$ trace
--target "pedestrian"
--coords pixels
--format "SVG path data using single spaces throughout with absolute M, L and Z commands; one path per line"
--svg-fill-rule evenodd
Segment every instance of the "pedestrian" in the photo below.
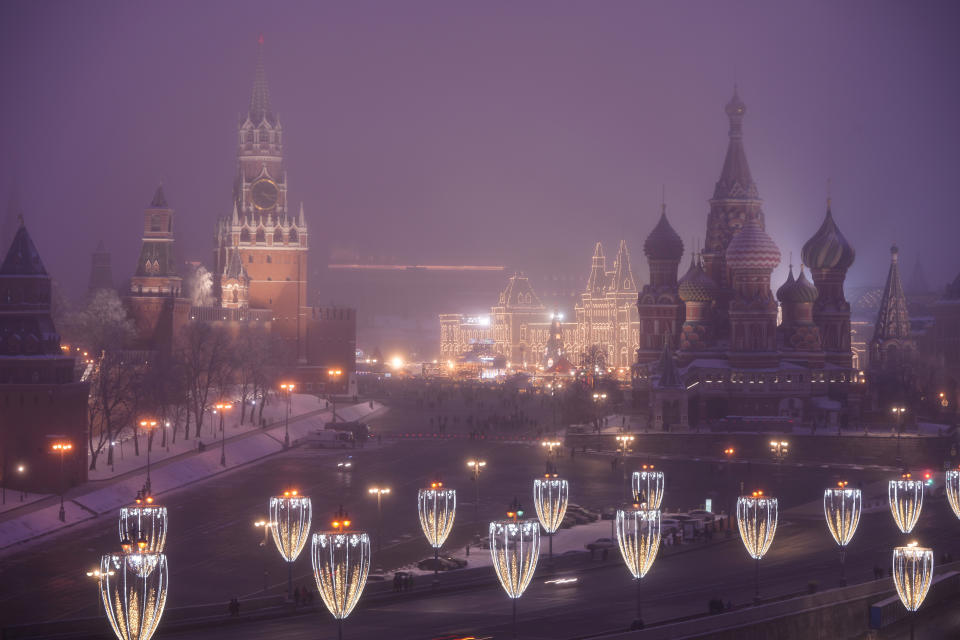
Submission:
M 399 573 L 395 573 L 393 580 L 393 589 L 394 593 L 400 592 L 401 587 L 401 578 Z
M 465 553 L 468 558 L 470 555 L 470 550 L 471 546 L 468 542 L 465 547 Z

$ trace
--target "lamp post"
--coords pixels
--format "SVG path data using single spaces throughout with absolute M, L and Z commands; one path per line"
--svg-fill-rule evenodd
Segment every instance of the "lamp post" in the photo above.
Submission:
M 559 441 L 553 440 L 541 441 L 541 446 L 546 449 L 547 453 L 546 466 L 546 473 L 555 473 L 557 465 L 555 460 L 556 454 L 555 449 L 563 444 Z
M 479 522 L 479 478 L 482 470 L 487 465 L 486 461 L 479 458 L 475 458 L 467 461 L 467 466 L 472 471 L 475 488 L 475 522 Z
M 644 464 L 641 471 L 637 471 L 632 474 L 631 485 L 634 503 L 641 504 L 641 508 L 651 510 L 660 509 L 664 493 L 665 480 L 664 473 L 656 470 L 654 464 Z
M 418 490 L 418 513 L 421 527 L 427 540 L 434 549 L 435 553 L 435 582 L 439 567 L 439 551 L 451 531 L 456 513 L 456 489 L 444 489 L 441 482 L 432 482 L 429 488 Z
M 726 459 L 727 483 L 729 488 L 732 484 L 733 489 L 730 494 L 731 496 L 731 501 L 728 505 L 727 510 L 728 517 L 726 522 L 728 531 L 731 524 L 731 518 L 735 508 L 735 499 L 737 495 L 736 486 L 733 479 L 732 462 L 736 453 L 735 448 L 731 447 L 727 447 L 723 452 Z
M 73 445 L 68 441 L 56 441 L 51 445 L 51 450 L 55 453 L 59 454 L 60 472 L 60 497 L 59 520 L 65 523 L 65 512 L 64 501 L 65 485 L 63 467 L 64 455 L 73 450 Z
M 124 554 L 105 554 L 101 560 L 99 580 L 100 595 L 113 631 L 119 640 L 150 640 L 161 620 L 168 592 L 168 568 L 166 556 L 162 553 L 130 552 L 128 544 Z
M 382 496 L 390 494 L 391 490 L 389 487 L 371 487 L 368 491 L 369 494 L 376 496 L 377 502 L 378 519 L 377 540 L 376 550 L 379 554 L 382 548 L 382 525 L 383 521 L 382 516 Z
M 770 443 L 770 450 L 777 464 L 777 480 L 780 481 L 782 473 L 782 463 L 789 452 L 789 442 L 782 440 L 772 440 Z
M 903 534 L 909 534 L 917 523 L 923 504 L 924 484 L 923 480 L 913 480 L 910 473 L 903 473 L 900 480 L 890 480 L 888 484 L 888 500 L 892 515 L 897 526 Z
M 778 498 L 765 497 L 762 491 L 755 491 L 749 496 L 742 496 L 738 498 L 737 509 L 737 519 L 742 542 L 749 555 L 756 560 L 755 571 L 755 592 L 754 599 L 755 603 L 759 603 L 759 576 L 760 560 L 766 553 L 772 543 L 776 530 L 778 519 Z
M 824 509 L 827 526 L 831 534 L 840 547 L 841 571 L 841 586 L 846 586 L 845 567 L 845 553 L 846 547 L 855 533 L 859 522 L 862 503 L 861 490 L 847 488 L 847 481 L 840 481 L 837 488 L 826 489 L 824 493 Z
M 592 395 L 595 408 L 595 415 L 596 427 L 598 434 L 600 431 L 600 412 L 601 414 L 600 404 L 606 400 L 607 396 L 606 392 L 596 392 Z
M 291 400 L 291 394 L 295 387 L 294 383 L 280 383 L 280 389 L 286 394 L 285 427 L 284 448 L 289 448 L 290 443 L 289 434 L 289 420 Z
M 86 577 L 92 578 L 99 582 L 101 577 L 101 572 L 99 567 L 86 571 Z M 102 611 L 101 597 L 98 589 L 97 598 L 97 615 L 99 616 Z M 115 573 L 113 570 L 109 569 L 107 571 L 109 576 L 113 576 Z
M 534 502 L 538 518 L 549 539 L 549 562 L 552 567 L 552 537 L 560 527 L 567 510 L 569 493 L 568 480 L 559 479 L 556 474 L 547 474 L 544 479 L 535 479 L 533 489 Z
M 342 640 L 343 621 L 347 618 L 356 605 L 364 589 L 368 574 L 371 556 L 369 536 L 364 532 L 354 532 L 347 530 L 351 524 L 341 506 L 329 532 L 313 533 L 311 547 L 311 556 L 314 578 L 324 604 L 338 622 L 338 638 Z
M 139 424 L 141 428 L 147 432 L 147 476 L 145 486 L 146 492 L 147 494 L 151 493 L 150 457 L 152 440 L 152 431 L 158 424 L 156 420 L 150 419 L 142 419 Z
M 907 409 L 903 406 L 898 405 L 892 407 L 891 411 L 897 418 L 897 452 L 896 459 L 898 466 L 902 462 L 900 441 L 903 427 L 903 415 Z
M 641 612 L 641 579 L 647 574 L 655 560 L 661 542 L 661 513 L 659 509 L 647 509 L 635 504 L 633 509 L 618 509 L 616 515 L 616 537 L 623 560 L 636 582 L 637 598 L 635 619 L 631 626 L 631 630 L 644 629 Z
M 223 402 L 218 402 L 215 406 L 220 415 L 221 446 L 221 455 L 220 464 L 222 467 L 226 467 L 225 450 L 225 440 L 224 417 L 226 411 L 232 409 L 232 404 Z
M 893 565 L 892 570 L 897 593 L 906 609 L 910 612 L 910 639 L 914 638 L 915 613 L 924 600 L 931 584 L 934 566 L 933 550 L 929 548 L 918 547 L 916 542 L 912 542 L 908 545 L 903 547 L 895 547 L 893 551 Z
M 268 575 L 266 553 L 265 555 L 269 533 L 273 523 L 263 519 L 253 522 L 254 526 L 258 528 L 263 528 L 264 531 L 263 538 L 259 544 L 259 547 L 264 550 L 263 557 L 263 578 L 264 582 L 263 589 L 264 594 L 266 594 L 268 590 Z
M 529 584 L 534 574 L 539 557 L 540 537 L 540 522 L 535 519 L 519 520 L 523 512 L 517 508 L 508 512 L 508 519 L 491 522 L 489 526 L 489 546 L 494 567 L 499 581 L 512 602 L 513 637 L 517 638 L 516 625 L 516 608 L 517 602 Z
M 634 440 L 634 436 L 630 435 L 617 435 L 616 440 L 618 444 L 618 455 L 622 469 L 622 489 L 625 502 L 627 497 L 626 482 L 626 467 L 625 456 L 628 447 Z
M 960 467 L 946 471 L 945 476 L 945 488 L 949 503 L 955 515 L 960 519 Z
M 308 497 L 300 496 L 297 490 L 287 490 L 280 496 L 270 497 L 270 521 L 275 545 L 288 565 L 288 599 L 292 599 L 293 595 L 292 574 L 292 567 L 306 543 L 309 534 L 312 518 L 312 500 Z

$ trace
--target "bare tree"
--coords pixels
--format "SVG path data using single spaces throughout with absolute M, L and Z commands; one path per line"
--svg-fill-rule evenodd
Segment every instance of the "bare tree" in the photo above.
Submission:
M 190 324 L 185 331 L 178 353 L 178 360 L 182 368 L 188 399 L 196 425 L 194 437 L 199 438 L 204 416 L 210 405 L 210 395 L 212 390 L 222 390 L 226 385 L 229 378 L 230 350 L 229 339 L 224 330 L 200 322 Z

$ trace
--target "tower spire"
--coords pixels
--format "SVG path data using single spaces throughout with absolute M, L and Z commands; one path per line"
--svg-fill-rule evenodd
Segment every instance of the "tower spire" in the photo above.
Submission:
M 733 96 L 724 108 L 729 121 L 729 142 L 720 178 L 716 184 L 713 198 L 717 200 L 724 199 L 744 199 L 759 200 L 758 190 L 753 180 L 747 160 L 743 142 L 742 122 L 746 112 L 746 106 L 740 97 L 735 84 Z
M 263 56 L 263 47 L 264 39 L 262 33 L 258 39 L 257 61 L 256 66 L 249 110 L 249 119 L 255 124 L 265 120 L 275 125 L 275 119 L 271 106 Z
M 878 342 L 887 340 L 908 338 L 910 334 L 910 324 L 906 301 L 898 266 L 899 248 L 894 244 L 891 248 L 891 262 L 875 325 L 873 341 Z

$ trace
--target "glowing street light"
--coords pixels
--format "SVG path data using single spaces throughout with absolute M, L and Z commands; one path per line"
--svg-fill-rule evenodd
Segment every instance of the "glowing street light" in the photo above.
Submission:
M 664 493 L 664 486 L 665 480 L 663 471 L 656 471 L 654 465 L 644 464 L 641 471 L 632 472 L 632 492 L 634 502 L 644 505 L 646 509 L 660 509 Z
M 141 551 L 148 553 L 164 553 L 168 526 L 168 508 L 153 504 L 153 497 L 148 496 L 144 499 L 140 498 L 135 506 L 121 507 L 118 524 L 120 541 L 129 540 L 137 541 L 138 546 L 143 543 Z
M 63 466 L 64 455 L 73 450 L 73 445 L 68 441 L 55 441 L 51 446 L 51 452 L 59 455 L 60 467 L 60 497 L 59 520 L 65 523 L 65 515 L 64 500 L 65 486 Z
M 897 419 L 897 461 L 899 465 L 901 460 L 900 441 L 903 429 L 903 415 L 907 410 L 907 408 L 903 406 L 898 405 L 891 407 L 891 413 L 895 415 Z
M 960 468 L 946 471 L 945 476 L 945 484 L 947 497 L 950 505 L 955 515 L 960 519 Z
M 749 555 L 756 560 L 755 573 L 755 602 L 759 602 L 759 575 L 760 561 L 771 545 L 776 531 L 778 519 L 778 499 L 764 496 L 762 491 L 755 491 L 749 496 L 742 496 L 738 498 L 737 507 L 737 518 L 741 539 Z
M 292 577 L 292 567 L 306 543 L 309 534 L 312 518 L 312 503 L 309 497 L 299 495 L 297 490 L 287 490 L 280 496 L 271 497 L 269 506 L 271 529 L 276 547 L 288 565 L 288 598 L 292 598 L 293 594 Z
M 552 473 L 556 472 L 556 463 L 555 459 L 556 453 L 555 449 L 561 446 L 563 442 L 556 440 L 546 440 L 541 442 L 541 446 L 547 450 L 546 473 Z
M 910 473 L 904 473 L 900 480 L 890 480 L 888 484 L 888 500 L 890 509 L 895 522 L 902 533 L 909 534 L 917 523 L 923 504 L 924 484 L 923 480 L 913 480 Z
M 860 518 L 862 503 L 861 490 L 848 488 L 846 480 L 838 483 L 838 488 L 827 488 L 824 493 L 824 512 L 828 529 L 840 548 L 841 574 L 841 586 L 846 586 L 845 569 L 845 550 L 856 531 Z
M 474 521 L 479 522 L 479 480 L 480 474 L 487 464 L 485 460 L 478 458 L 467 460 L 467 467 L 472 471 L 475 488 L 475 514 Z
M 929 548 L 918 547 L 916 542 L 912 542 L 908 545 L 894 548 L 892 561 L 893 576 L 897 592 L 904 606 L 910 613 L 910 639 L 914 639 L 914 631 L 915 613 L 923 603 L 931 584 L 934 566 L 933 550 Z
M 519 520 L 522 511 L 510 511 L 506 520 L 493 521 L 489 525 L 489 547 L 495 571 L 503 588 L 512 602 L 513 634 L 516 638 L 516 609 L 517 601 L 522 595 L 533 577 L 539 557 L 540 539 L 540 522 L 535 519 Z
M 429 488 L 418 489 L 418 512 L 420 524 L 427 541 L 433 548 L 435 552 L 435 577 L 439 568 L 439 551 L 447 538 L 452 528 L 456 512 L 456 489 L 444 489 L 441 482 L 432 482 Z
M 338 622 L 338 638 L 342 640 L 343 620 L 347 618 L 358 602 L 366 583 L 371 557 L 369 536 L 364 532 L 352 532 L 348 530 L 350 523 L 341 507 L 330 531 L 313 533 L 311 545 L 311 555 L 314 578 L 324 604 Z
M 232 409 L 232 404 L 225 402 L 218 402 L 215 406 L 219 413 L 220 417 L 221 445 L 221 455 L 220 464 L 222 467 L 226 467 L 225 452 L 225 439 L 224 418 L 226 411 Z
M 567 480 L 557 478 L 556 474 L 551 475 L 547 474 L 543 479 L 535 479 L 533 487 L 534 502 L 539 522 L 549 537 L 549 560 L 552 564 L 552 538 L 561 525 L 567 510 L 569 494 L 569 485 Z
M 253 525 L 257 528 L 263 528 L 263 538 L 258 546 L 266 552 L 268 538 L 270 534 L 270 530 L 273 525 L 270 521 L 261 519 L 254 522 Z M 268 590 L 268 580 L 267 559 L 265 553 L 263 554 L 263 576 L 264 582 L 263 591 L 265 595 Z
M 99 582 L 102 574 L 101 573 L 99 567 L 95 567 L 95 568 L 86 572 L 86 576 L 94 579 Z M 97 615 L 99 616 L 102 610 L 102 599 L 98 590 L 97 597 Z M 111 576 L 116 573 L 109 569 L 109 573 Z
M 291 383 L 281 383 L 279 386 L 281 390 L 286 396 L 285 426 L 284 449 L 289 448 L 290 444 L 289 431 L 289 418 L 291 407 L 291 395 L 295 388 L 295 384 Z M 334 414 L 334 421 L 335 419 L 335 412 Z
M 629 571 L 636 581 L 637 590 L 636 617 L 630 629 L 642 629 L 644 625 L 641 612 L 641 579 L 648 573 L 654 562 L 661 542 L 661 513 L 659 509 L 646 509 L 636 504 L 634 509 L 618 509 L 616 515 L 616 536 L 621 555 Z
M 382 545 L 382 497 L 385 495 L 389 495 L 391 491 L 389 487 L 372 487 L 367 490 L 370 495 L 375 495 L 377 500 L 378 521 L 377 542 L 377 551 L 380 552 Z
M 615 439 L 617 443 L 618 451 L 618 455 L 622 469 L 622 481 L 621 485 L 623 489 L 624 499 L 626 499 L 626 466 L 625 455 L 629 447 L 635 439 L 633 435 L 617 435 Z
M 129 553 L 125 554 L 110 554 L 102 556 L 99 572 L 99 586 L 101 598 L 109 621 L 118 640 L 149 640 L 154 634 L 162 616 L 166 601 L 168 586 L 168 568 L 166 556 L 161 553 Z
M 147 494 L 151 492 L 150 459 L 152 438 L 151 437 L 152 431 L 158 424 L 156 420 L 150 419 L 142 419 L 139 423 L 140 428 L 147 432 L 147 475 L 145 487 Z

